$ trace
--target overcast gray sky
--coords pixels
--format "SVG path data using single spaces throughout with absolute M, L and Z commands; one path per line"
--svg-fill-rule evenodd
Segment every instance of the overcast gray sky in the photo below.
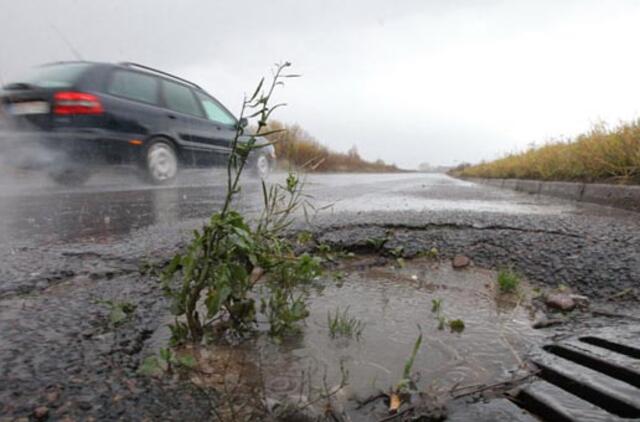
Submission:
M 234 110 L 238 110 L 243 94 L 251 89 L 274 61 L 289 60 L 304 77 L 290 82 L 278 97 L 290 105 L 275 116 L 280 120 L 299 123 L 323 143 L 343 152 L 355 144 L 366 159 L 382 158 L 409 168 L 422 163 L 447 164 L 493 158 L 554 136 L 572 136 L 601 119 L 614 124 L 620 120 L 636 118 L 640 109 L 640 1 L 419 1 L 364 0 L 360 1 L 249 0 L 220 2 L 211 0 L 122 0 L 96 1 L 64 0 L 0 0 L 0 77 L 15 80 L 26 68 L 44 62 L 75 58 L 64 38 L 88 60 L 136 61 L 163 69 L 196 81 Z

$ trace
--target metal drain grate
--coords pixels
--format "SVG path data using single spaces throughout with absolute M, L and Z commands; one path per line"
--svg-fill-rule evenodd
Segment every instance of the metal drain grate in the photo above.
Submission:
M 514 403 L 543 420 L 550 421 L 640 421 L 640 326 L 627 326 L 600 330 L 587 336 L 578 336 L 544 346 L 531 356 L 531 360 L 540 370 L 538 377 L 532 382 L 520 387 L 512 393 L 511 398 Z

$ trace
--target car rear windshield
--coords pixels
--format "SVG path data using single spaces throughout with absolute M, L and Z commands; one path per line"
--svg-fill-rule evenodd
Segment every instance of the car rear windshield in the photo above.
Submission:
M 21 82 L 45 88 L 67 88 L 73 86 L 84 72 L 92 65 L 88 63 L 67 63 L 63 64 L 49 65 L 36 68 L 25 78 L 18 82 Z

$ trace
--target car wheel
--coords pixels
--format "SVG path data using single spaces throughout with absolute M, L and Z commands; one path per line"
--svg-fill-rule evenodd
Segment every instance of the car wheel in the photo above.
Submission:
M 266 178 L 270 174 L 271 170 L 271 162 L 266 154 L 259 154 L 254 163 L 253 168 L 253 172 L 257 177 L 262 178 Z
M 59 166 L 49 170 L 49 177 L 57 183 L 66 186 L 80 186 L 87 182 L 91 175 L 91 171 L 87 166 L 77 165 L 67 165 L 63 166 Z
M 149 145 L 146 151 L 145 160 L 145 168 L 149 181 L 155 184 L 163 184 L 168 183 L 175 179 L 178 171 L 178 158 L 174 147 L 167 141 L 158 140 Z

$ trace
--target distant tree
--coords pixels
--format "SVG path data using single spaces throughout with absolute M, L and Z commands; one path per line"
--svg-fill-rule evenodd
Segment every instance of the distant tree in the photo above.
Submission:
M 354 145 L 347 151 L 347 155 L 352 158 L 357 160 L 361 159 L 360 158 L 357 147 L 358 146 Z
M 380 159 L 374 162 L 366 161 L 360 156 L 356 145 L 352 146 L 346 153 L 333 151 L 323 145 L 298 124 L 285 124 L 271 119 L 266 130 L 269 131 L 285 129 L 285 130 L 268 136 L 269 140 L 274 142 L 278 164 L 286 166 L 303 167 L 307 171 L 375 171 L 386 172 L 399 170 L 395 165 L 389 165 Z

